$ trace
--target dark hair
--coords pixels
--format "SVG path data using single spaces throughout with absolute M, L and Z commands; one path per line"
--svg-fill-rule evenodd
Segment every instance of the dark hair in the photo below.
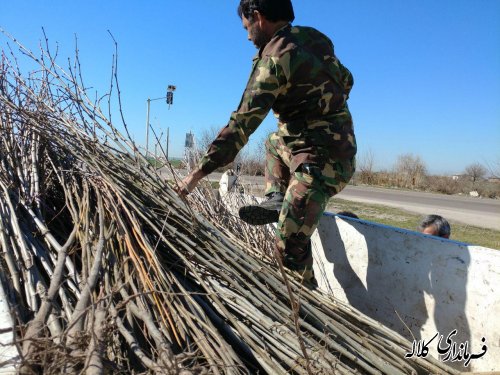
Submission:
M 341 212 L 337 212 L 337 216 L 338 215 L 346 217 L 349 217 L 357 219 L 359 219 L 359 217 L 357 215 L 350 211 L 339 211 Z
M 450 236 L 451 232 L 451 227 L 447 220 L 441 216 L 437 215 L 428 215 L 420 222 L 419 229 L 421 232 L 431 225 L 435 226 L 439 237 L 443 237 Z
M 251 21 L 253 18 L 253 12 L 258 11 L 269 21 L 273 22 L 282 21 L 292 22 L 295 17 L 291 0 L 241 0 L 237 10 L 237 11 L 240 18 L 244 17 Z

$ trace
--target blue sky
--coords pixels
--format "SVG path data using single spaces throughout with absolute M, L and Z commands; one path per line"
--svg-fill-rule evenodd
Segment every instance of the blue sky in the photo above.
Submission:
M 337 57 L 353 72 L 355 83 L 349 103 L 355 124 L 360 156 L 371 150 L 377 169 L 390 169 L 399 155 L 409 153 L 421 156 L 431 173 L 458 173 L 471 163 L 494 164 L 500 161 L 500 0 L 355 0 L 345 1 L 323 0 L 295 0 L 296 25 L 313 26 L 330 36 L 335 45 Z M 238 1 L 223 0 L 147 1 L 48 1 L 0 0 L 0 26 L 34 50 L 42 38 L 42 26 L 52 44 L 58 43 L 61 65 L 73 54 L 76 34 L 85 81 L 102 94 L 108 89 L 114 45 L 107 31 L 111 31 L 118 43 L 119 63 L 118 71 L 125 118 L 136 142 L 145 145 L 146 99 L 164 96 L 168 84 L 177 85 L 173 105 L 169 110 L 164 101 L 151 102 L 150 123 L 160 132 L 170 128 L 170 155 L 182 156 L 186 131 L 192 131 L 199 137 L 205 129 L 223 127 L 238 104 L 249 73 L 251 60 L 256 51 L 246 36 L 236 12 Z M 251 150 L 276 124 L 271 114 L 251 138 Z M 6 38 L 1 36 L 0 47 L 5 48 Z

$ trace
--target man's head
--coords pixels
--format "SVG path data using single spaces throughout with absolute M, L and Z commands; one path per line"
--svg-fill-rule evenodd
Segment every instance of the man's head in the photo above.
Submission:
M 337 212 L 337 215 L 353 218 L 358 219 L 360 218 L 357 215 L 350 211 L 339 211 L 341 212 Z
M 449 238 L 451 233 L 451 229 L 449 224 L 447 220 L 442 217 L 438 215 L 427 215 L 421 222 L 418 229 L 422 233 L 440 237 L 445 238 Z
M 248 31 L 248 39 L 252 41 L 257 48 L 260 48 L 267 44 L 274 34 L 276 30 L 285 24 L 294 21 L 294 15 L 293 7 L 290 0 L 241 0 L 238 9 L 238 16 L 242 19 L 243 27 Z

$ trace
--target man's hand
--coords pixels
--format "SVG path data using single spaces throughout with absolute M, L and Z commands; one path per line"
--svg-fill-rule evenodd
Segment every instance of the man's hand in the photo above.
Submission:
M 197 185 L 200 180 L 207 175 L 200 169 L 196 168 L 187 175 L 178 185 L 175 189 L 180 196 L 185 196 L 192 192 Z

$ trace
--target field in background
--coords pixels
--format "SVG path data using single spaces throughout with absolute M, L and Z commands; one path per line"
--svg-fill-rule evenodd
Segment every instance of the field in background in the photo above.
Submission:
M 332 198 L 327 207 L 327 211 L 335 213 L 342 211 L 350 211 L 356 214 L 360 219 L 396 227 L 415 231 L 423 215 L 412 213 L 399 209 L 376 204 L 368 204 L 355 202 L 337 198 Z M 451 239 L 454 240 L 464 242 L 469 244 L 482 246 L 494 249 L 500 249 L 500 231 L 481 228 L 460 223 L 450 220 L 451 230 Z
M 400 209 L 386 206 L 379 204 L 369 204 L 356 202 L 338 198 L 332 198 L 329 202 L 326 211 L 336 213 L 342 211 L 350 211 L 356 214 L 360 219 L 372 222 L 415 231 L 424 215 L 413 213 Z M 451 227 L 451 239 L 453 240 L 490 248 L 500 250 L 500 231 L 463 224 L 457 221 L 449 220 Z M 263 196 L 263 188 L 259 185 L 245 185 L 245 193 L 257 196 Z M 212 189 L 219 189 L 219 181 L 210 181 Z

